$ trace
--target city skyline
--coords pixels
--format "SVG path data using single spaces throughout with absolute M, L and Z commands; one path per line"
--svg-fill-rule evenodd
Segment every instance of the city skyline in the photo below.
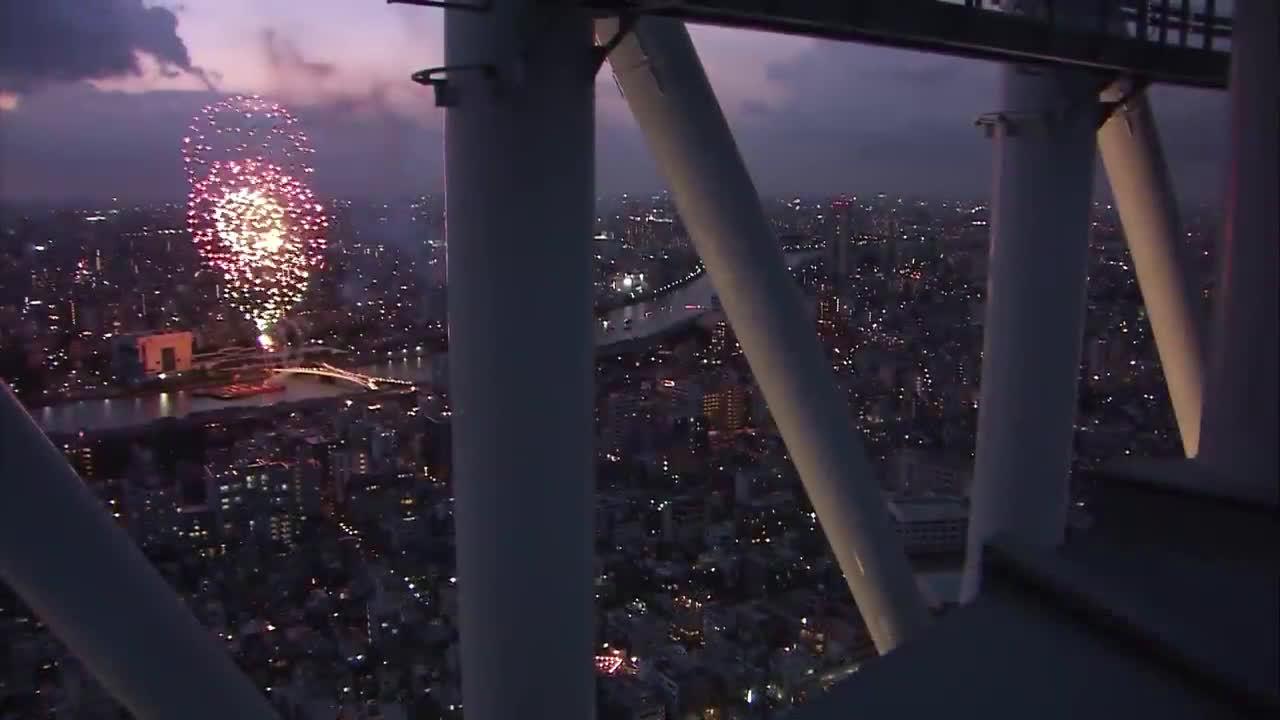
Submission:
M 425 8 L 337 3 L 261 7 L 247 2 L 189 2 L 176 9 L 135 0 L 98 0 L 98 12 L 115 18 L 110 36 L 58 8 L 62 1 L 4 8 L 5 25 L 25 30 L 0 58 L 0 200 L 61 204 L 122 198 L 128 202 L 172 201 L 182 196 L 182 164 L 172 151 L 191 116 L 202 106 L 240 92 L 263 93 L 289 104 L 311 129 L 317 146 L 316 189 L 321 195 L 410 195 L 443 190 L 442 111 L 432 105 L 430 92 L 407 80 L 412 71 L 441 63 L 441 12 Z M 743 154 L 763 193 L 885 192 L 980 197 L 990 192 L 991 147 L 972 121 L 998 103 L 997 64 L 874 47 L 718 28 L 694 27 L 692 33 Z M 1223 192 L 1226 95 L 1215 91 L 1156 86 L 1151 93 L 1177 191 L 1188 201 L 1217 201 Z M 597 189 L 602 193 L 659 191 L 664 185 L 606 67 L 597 76 Z M 86 37 L 99 47 L 93 53 L 83 49 Z
M 470 586 L 456 557 L 459 468 L 452 453 L 457 408 L 439 250 L 422 256 L 384 234 L 395 208 L 334 204 L 325 264 L 288 324 L 307 336 L 307 364 L 337 362 L 326 382 L 303 366 L 270 377 L 275 354 L 246 349 L 256 331 L 230 304 L 181 225 L 182 207 L 100 213 L 49 213 L 0 230 L 0 349 L 0 372 L 82 481 L 284 718 L 317 717 L 334 708 L 377 707 L 384 717 L 462 718 L 459 613 Z M 623 200 L 598 222 L 591 280 L 600 327 L 592 399 L 596 648 L 594 663 L 601 720 L 700 718 L 765 720 L 815 700 L 876 656 L 874 640 L 845 583 L 755 374 L 706 274 L 669 197 Z M 986 207 L 869 197 L 858 201 L 769 203 L 769 218 L 783 243 L 802 241 L 792 276 L 806 299 L 801 320 L 816 333 L 873 474 L 931 613 L 944 619 L 955 602 L 956 567 L 965 549 L 980 381 L 987 249 Z M 1173 456 L 1179 442 L 1158 360 L 1115 211 L 1096 208 L 1071 492 L 1076 510 L 1088 506 L 1091 470 L 1118 454 Z M 111 717 L 118 704 L 37 624 L 0 584 L 0 638 L 36 650 L 12 667 L 11 691 L 0 700 L 27 718 L 54 706 L 90 717 Z M 439 199 L 416 205 L 409 222 L 423 236 L 443 232 Z M 1188 214 L 1189 248 L 1200 254 L 1211 243 L 1197 212 Z M 636 301 L 626 279 L 650 283 L 657 296 Z

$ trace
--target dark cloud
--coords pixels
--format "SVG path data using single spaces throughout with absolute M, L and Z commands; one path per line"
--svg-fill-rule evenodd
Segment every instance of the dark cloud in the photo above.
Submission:
M 316 60 L 305 56 L 294 41 L 271 28 L 265 28 L 260 34 L 270 80 L 275 94 L 290 104 L 318 107 L 334 117 L 346 114 L 374 116 L 390 126 L 411 124 L 403 115 L 405 109 L 396 106 L 392 99 L 393 87 L 389 81 L 373 78 L 360 80 L 353 86 L 350 77 L 340 78 L 337 64 Z M 401 78 L 400 85 L 409 86 L 408 78 Z M 427 105 L 427 96 L 423 93 L 423 106 Z
M 341 77 L 335 64 L 306 57 L 291 39 L 271 28 L 262 30 L 262 42 L 272 83 L 283 101 L 290 104 L 304 122 L 317 149 L 335 156 L 350 156 L 339 167 L 350 168 L 341 184 L 369 188 L 387 188 L 388 194 L 413 194 L 437 187 L 439 179 L 422 159 L 422 138 L 440 136 L 423 125 L 434 120 L 427 111 L 430 107 L 430 96 L 423 92 L 418 108 L 393 102 L 394 89 L 390 81 L 362 78 L 353 86 L 350 77 Z M 353 184 L 351 175 L 363 175 L 368 175 Z M 402 78 L 400 84 L 409 86 L 408 78 Z M 417 117 L 409 116 L 415 110 L 422 113 Z
M 1000 64 L 853 44 L 817 42 L 806 52 L 767 68 L 768 79 L 783 90 L 780 98 L 744 102 L 729 118 L 747 163 L 763 192 L 893 192 L 985 198 L 991 193 L 992 145 L 972 123 L 978 115 L 1000 109 Z M 1150 93 L 1176 190 L 1188 201 L 1218 198 L 1226 160 L 1226 92 L 1159 86 Z
M 15 109 L 0 115 L 0 196 L 21 200 L 101 199 L 116 196 L 146 200 L 180 200 L 185 193 L 185 180 L 178 151 L 189 121 L 202 106 L 220 97 L 211 92 L 154 92 L 139 95 L 99 91 L 84 83 L 54 86 L 30 96 Z
M 313 82 L 325 80 L 335 74 L 336 68 L 334 64 L 306 59 L 292 41 L 280 35 L 271 27 L 262 31 L 262 40 L 269 69 L 289 82 Z
M 861 45 L 815 42 L 806 52 L 767 67 L 767 78 L 782 93 L 770 100 L 744 103 L 739 113 L 728 118 L 747 162 L 763 192 L 896 192 L 980 196 L 989 193 L 990 148 L 972 122 L 979 114 L 995 109 L 998 68 L 992 64 Z
M 15 108 L 0 114 L 0 198 L 24 201 L 100 200 L 114 196 L 142 201 L 178 201 L 185 198 L 186 188 L 179 149 L 190 120 L 205 105 L 224 96 L 203 91 L 156 91 L 141 93 L 102 91 L 84 83 L 51 87 L 29 97 Z M 386 196 L 439 191 L 443 186 L 441 133 L 428 122 L 388 113 L 353 112 L 348 104 L 293 105 L 293 109 L 315 147 L 313 186 L 322 196 Z M 376 106 L 378 100 L 365 100 L 361 107 Z
M 100 90 L 82 82 L 52 84 L 0 114 L 0 197 L 23 200 L 98 199 L 115 196 L 151 200 L 178 200 L 186 194 L 179 149 L 190 120 L 205 105 L 224 97 L 217 92 L 165 91 L 130 93 Z M 313 187 L 323 195 L 391 195 L 435 191 L 441 189 L 439 116 L 432 111 L 430 94 L 423 92 L 419 104 L 410 97 L 393 97 L 395 88 L 385 81 L 344 77 L 333 64 L 305 56 L 287 35 L 267 27 L 258 35 L 270 95 L 289 106 L 303 125 L 315 149 Z M 182 65 L 168 57 L 160 72 L 186 71 L 191 66 L 183 49 Z
M 816 42 L 797 55 L 768 69 L 766 86 L 752 97 L 726 97 L 725 107 L 740 148 L 763 193 L 893 192 L 985 198 L 991 191 L 992 145 L 972 123 L 979 114 L 999 109 L 999 65 L 863 46 Z M 81 83 L 48 88 L 0 114 L 0 196 L 17 199 L 103 198 L 180 199 L 185 193 L 178 148 L 189 119 L 205 104 L 221 96 L 211 92 L 107 93 Z M 432 106 L 430 93 L 407 85 L 408 80 L 355 79 L 299 52 L 279 35 L 263 33 L 263 49 L 272 48 L 280 71 L 279 96 L 301 119 L 316 148 L 314 186 L 323 195 L 394 196 L 443 190 L 441 112 Z M 1151 93 L 1176 188 L 1184 197 L 1218 199 L 1226 160 L 1226 93 L 1161 87 Z M 611 79 L 604 72 L 598 84 L 597 185 L 600 192 L 645 192 L 663 187 L 647 145 L 621 105 Z
M 141 0 L 6 0 L 0 4 L 0 90 L 21 93 L 58 83 L 140 74 L 139 54 L 150 55 L 164 68 L 190 73 L 209 82 L 200 69 L 192 64 L 186 46 L 176 32 L 177 20 L 172 11 L 166 8 L 145 6 Z
M 96 201 L 116 196 L 141 201 L 181 201 L 187 192 L 179 149 L 190 119 L 205 105 L 223 97 L 212 92 L 160 91 L 137 94 L 101 91 L 83 84 L 52 87 L 0 115 L 0 199 L 23 201 Z M 385 88 L 377 85 L 364 94 L 351 94 L 318 104 L 291 106 L 317 151 L 312 158 L 316 171 L 311 179 L 316 190 L 324 196 L 391 197 L 443 191 L 443 135 L 430 94 L 424 92 L 418 115 L 408 115 L 401 106 L 391 107 Z M 633 125 L 602 125 L 597 129 L 598 185 L 601 192 L 643 191 L 662 187 L 652 157 Z

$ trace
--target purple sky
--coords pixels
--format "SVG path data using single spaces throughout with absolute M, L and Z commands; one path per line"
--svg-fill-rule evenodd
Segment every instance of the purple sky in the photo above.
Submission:
M 442 11 L 363 0 L 191 0 L 165 4 L 133 0 L 35 0 L 0 4 L 0 198 L 47 201 L 75 199 L 177 199 L 185 194 L 178 148 L 189 118 L 206 102 L 224 93 L 257 92 L 287 103 L 306 125 L 317 149 L 315 184 L 323 194 L 407 194 L 442 190 L 441 111 L 432 106 L 430 93 L 407 80 L 410 72 L 442 62 Z M 990 187 L 991 147 L 971 123 L 978 114 L 996 109 L 998 66 L 986 63 L 784 36 L 695 26 L 693 36 L 744 154 L 762 192 L 896 192 L 985 198 Z M 1225 154 L 1225 93 L 1159 87 L 1152 93 L 1178 191 L 1191 199 L 1218 199 Z M 598 78 L 598 186 L 601 192 L 647 191 L 661 187 L 652 162 L 606 68 Z

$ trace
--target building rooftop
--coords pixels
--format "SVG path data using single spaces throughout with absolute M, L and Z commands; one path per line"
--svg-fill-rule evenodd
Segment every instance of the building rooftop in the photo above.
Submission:
M 950 521 L 961 521 L 968 517 L 969 511 L 966 503 L 960 497 L 936 496 L 934 497 L 904 498 L 895 498 L 888 500 L 887 505 L 893 520 L 899 523 L 916 523 Z
M 1265 506 L 1252 506 L 1181 488 L 1172 491 L 1113 471 L 1099 478 L 1096 526 L 1056 552 L 1040 552 L 997 541 L 984 555 L 984 589 L 979 599 L 944 616 L 931 631 L 872 664 L 793 714 L 799 720 L 847 717 L 853 707 L 861 718 L 920 717 L 943 713 L 968 717 L 1147 717 L 1180 718 L 1276 716 L 1280 709 L 1280 651 L 1280 598 L 1274 570 L 1280 538 L 1275 518 Z

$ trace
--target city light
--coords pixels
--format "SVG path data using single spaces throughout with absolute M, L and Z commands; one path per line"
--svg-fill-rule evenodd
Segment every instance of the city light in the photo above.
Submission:
M 616 674 L 623 664 L 623 657 L 612 655 L 595 656 L 595 664 L 597 672 L 606 675 Z
M 453 532 L 458 471 L 450 456 L 449 364 L 446 338 L 445 307 L 433 303 L 421 323 L 405 325 L 396 312 L 418 294 L 445 299 L 443 276 L 415 283 L 423 263 L 380 238 L 391 211 L 335 199 L 324 252 L 333 265 L 310 273 L 303 307 L 282 301 L 280 326 L 249 332 L 236 315 L 258 311 L 235 303 L 226 270 L 192 248 L 186 230 L 163 227 L 176 208 L 152 210 L 147 231 L 112 215 L 94 231 L 144 250 L 96 267 L 97 248 L 38 227 L 24 235 L 22 248 L 48 242 L 49 252 L 23 255 L 34 278 L 51 261 L 43 286 L 18 286 L 10 305 L 32 329 L 72 316 L 57 336 L 76 339 L 43 348 L 45 379 L 47 415 L 68 429 L 99 418 L 189 416 L 185 423 L 216 433 L 220 450 L 180 466 L 215 474 L 269 457 L 280 464 L 281 493 L 268 499 L 223 481 L 210 487 L 216 501 L 192 504 L 180 493 L 186 479 L 149 458 L 172 454 L 167 432 L 124 441 L 90 427 L 61 444 L 64 454 L 139 546 L 180 559 L 168 568 L 199 573 L 210 558 L 233 572 L 205 572 L 189 600 L 194 608 L 221 602 L 226 618 L 210 629 L 245 670 L 270 679 L 278 697 L 306 692 L 277 673 L 295 658 L 340 665 L 341 676 L 316 685 L 319 694 L 379 681 L 459 709 L 458 667 L 448 662 L 422 676 L 405 670 L 393 636 L 420 632 L 433 644 L 456 636 L 460 591 Z M 694 252 L 636 256 L 607 239 L 595 267 L 597 412 L 596 621 L 603 619 L 591 669 L 598 685 L 619 697 L 660 698 L 662 675 L 689 661 L 726 654 L 760 658 L 761 673 L 720 677 L 721 718 L 779 711 L 856 670 L 860 651 L 836 644 L 857 628 L 856 607 L 829 592 L 844 576 L 828 551 L 817 514 L 797 489 L 794 466 L 734 333 Z M 982 244 L 955 248 L 896 238 L 887 228 L 850 244 L 861 258 L 840 289 L 827 283 L 825 245 L 782 246 L 823 347 L 877 469 L 902 486 L 885 492 L 895 501 L 941 500 L 971 481 L 982 337 Z M 1109 456 L 1142 455 L 1177 443 L 1160 371 L 1144 313 L 1092 298 L 1080 394 L 1091 403 L 1076 419 L 1080 468 Z M 261 278 L 299 236 L 290 229 L 287 202 L 262 177 L 307 178 L 279 154 L 233 153 L 208 152 L 199 178 L 225 179 L 202 205 L 212 247 L 250 258 L 250 279 Z M 187 411 L 206 376 L 228 391 L 255 383 L 180 367 L 149 373 L 137 388 L 111 379 L 114 339 L 144 322 L 189 327 L 216 339 L 202 361 L 217 372 L 314 379 L 320 397 L 287 408 L 292 396 L 242 402 L 231 393 Z M 1091 290 L 1136 290 L 1130 264 L 1105 258 L 1090 266 Z M 909 233 L 971 233 L 968 214 L 941 223 L 915 202 L 922 225 Z M 115 454 L 165 480 L 161 488 L 128 488 Z M 295 324 L 316 336 L 302 341 L 308 355 L 282 363 L 283 327 Z M 761 604 L 774 605 L 789 620 L 764 634 L 749 632 Z M 343 572 L 306 575 L 306 598 L 293 594 L 300 562 Z M 908 552 L 936 543 L 923 526 L 901 532 Z M 795 235 L 821 232 L 792 217 L 779 219 Z M 203 129 L 222 143 L 245 129 L 232 117 L 230 134 Z M 16 624 L 10 631 L 27 640 L 48 630 Z M 947 531 L 948 554 L 963 546 L 964 535 Z M 410 380 L 387 377 L 415 364 L 419 372 Z M 76 401 L 75 423 L 56 420 Z M 403 390 L 360 398 L 354 390 Z M 620 297 L 613 282 L 630 285 L 631 298 Z M 183 288 L 186 271 L 201 277 Z

